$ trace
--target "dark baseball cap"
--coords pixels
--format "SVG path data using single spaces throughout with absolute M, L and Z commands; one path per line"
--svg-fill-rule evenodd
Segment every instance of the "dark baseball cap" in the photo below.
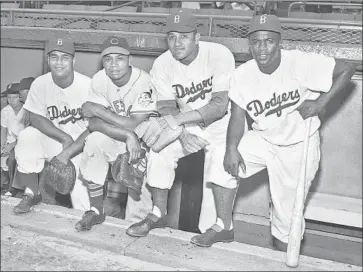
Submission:
M 262 14 L 260 15 L 256 15 L 251 18 L 249 31 L 248 34 L 249 35 L 254 32 L 262 30 L 267 31 L 282 33 L 282 31 L 281 24 L 279 19 L 276 15 L 272 15 Z
M 103 43 L 101 49 L 101 56 L 104 56 L 113 53 L 126 55 L 130 55 L 130 48 L 128 43 L 126 39 L 121 37 L 113 36 L 109 36 Z
M 19 86 L 19 91 L 24 90 L 29 90 L 32 83 L 35 79 L 34 77 L 26 77 L 28 78 L 24 78 L 20 81 Z
M 9 94 L 19 94 L 19 83 L 11 83 L 9 84 L 8 84 L 5 91 L 1 93 L 1 96 L 5 96 Z
M 166 19 L 166 23 L 165 32 L 167 33 L 173 31 L 182 33 L 186 33 L 195 31 L 197 28 L 197 21 L 195 15 L 194 15 L 192 10 L 184 9 L 180 9 L 173 12 L 169 15 L 168 15 Z
M 59 51 L 65 53 L 67 53 L 73 56 L 75 55 L 75 49 L 73 41 L 70 38 L 66 37 L 56 37 L 52 38 L 48 41 L 46 53 L 47 54 L 51 53 L 53 51 Z

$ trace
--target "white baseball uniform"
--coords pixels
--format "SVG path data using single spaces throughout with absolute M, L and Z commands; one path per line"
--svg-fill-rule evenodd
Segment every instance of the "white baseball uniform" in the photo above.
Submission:
M 13 109 L 9 104 L 2 109 L 0 114 L 1 116 L 1 126 L 7 129 L 6 142 L 7 143 L 12 143 L 16 141 L 19 133 L 23 128 L 22 118 L 25 110 L 21 109 L 16 115 Z M 8 167 L 6 163 L 8 156 L 2 156 L 1 159 L 1 167 L 4 171 L 8 171 Z
M 74 72 L 74 81 L 70 86 L 64 89 L 56 85 L 53 80 L 50 72 L 35 79 L 30 88 L 28 96 L 23 108 L 31 112 L 47 118 L 58 128 L 70 135 L 75 141 L 87 128 L 87 123 L 80 114 L 82 104 L 87 101 L 90 82 L 90 78 L 77 72 Z M 62 151 L 62 145 L 58 142 L 42 133 L 37 129 L 30 126 L 21 131 L 19 134 L 18 142 L 15 148 L 15 155 L 18 165 L 17 170 L 22 173 L 40 173 L 43 169 L 45 160 L 49 161 Z M 87 189 L 78 178 L 74 188 L 70 195 L 73 208 L 83 210 L 89 210 L 89 198 Z M 81 156 L 77 155 L 72 160 L 78 172 Z
M 158 116 L 156 109 L 156 103 L 157 95 L 151 81 L 150 75 L 146 72 L 132 66 L 132 72 L 131 77 L 128 83 L 121 87 L 116 86 L 106 74 L 104 69 L 95 74 L 92 79 L 90 95 L 89 94 L 88 101 L 100 104 L 108 108 L 117 114 L 123 116 L 130 116 L 136 114 L 150 114 L 150 116 Z M 118 155 L 127 152 L 126 146 L 125 142 L 118 141 L 100 132 L 93 132 L 87 137 L 82 157 L 80 168 L 83 177 L 87 180 L 100 185 L 104 184 L 106 179 L 109 167 L 109 163 L 115 161 Z M 130 221 L 137 222 L 144 218 L 152 209 L 151 193 L 144 182 L 140 199 L 135 197 L 131 190 L 129 190 L 125 219 Z
M 319 96 L 319 92 L 328 92 L 332 85 L 332 78 L 335 62 L 333 58 L 313 53 L 306 53 L 295 50 L 282 50 L 281 63 L 277 70 L 270 74 L 265 74 L 260 71 L 255 60 L 251 60 L 239 66 L 234 72 L 231 82 L 231 88 L 229 94 L 230 99 L 242 108 L 246 110 L 253 120 L 252 130 L 246 131 L 238 147 L 246 166 L 246 174 L 239 170 L 239 175 L 244 178 L 251 176 L 265 168 L 268 170 L 271 196 L 273 205 L 270 216 L 272 235 L 283 242 L 287 243 L 298 178 L 303 147 L 303 139 L 306 120 L 302 118 L 297 109 L 305 100 L 314 100 Z M 320 138 L 318 129 L 320 125 L 320 119 L 316 116 L 312 118 L 310 134 L 305 188 L 307 193 L 319 167 L 320 155 Z M 214 174 L 223 173 L 216 181 L 229 180 L 229 183 L 220 185 L 226 187 L 237 182 L 234 178 L 225 172 L 218 168 L 223 160 L 226 146 L 220 146 L 217 151 L 220 155 L 220 161 L 212 167 L 218 172 Z M 230 179 L 225 178 L 226 173 Z
M 185 65 L 174 59 L 170 51 L 165 52 L 155 60 L 151 72 L 154 84 L 159 93 L 167 100 L 176 100 L 182 113 L 193 110 L 197 110 L 208 104 L 212 97 L 212 93 L 228 91 L 230 78 L 235 67 L 233 54 L 224 46 L 216 43 L 204 42 L 199 42 L 199 51 L 197 57 L 189 65 Z M 184 126 L 188 131 L 206 140 L 211 143 L 205 149 L 205 156 L 203 186 L 203 195 L 202 204 L 199 222 L 199 228 L 203 233 L 216 222 L 216 213 L 213 193 L 211 187 L 206 184 L 212 182 L 214 177 L 211 174 L 211 164 L 215 157 L 214 149 L 226 140 L 226 134 L 229 118 L 229 112 L 224 117 L 204 127 L 195 124 Z M 178 160 L 189 153 L 181 147 L 180 141 L 175 141 L 160 152 L 159 153 L 151 152 L 148 165 L 148 177 L 147 181 L 150 186 L 162 189 L 170 189 L 173 184 Z

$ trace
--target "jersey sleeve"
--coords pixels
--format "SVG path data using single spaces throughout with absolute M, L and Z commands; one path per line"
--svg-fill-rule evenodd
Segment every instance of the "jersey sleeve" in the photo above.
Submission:
M 9 124 L 9 112 L 7 107 L 9 106 L 7 106 L 3 108 L 0 113 L 1 117 L 1 126 L 5 128 L 7 128 Z
M 103 70 L 102 70 L 95 74 L 91 80 L 91 84 L 89 86 L 88 101 L 96 103 L 101 105 L 107 108 L 111 106 L 106 97 L 107 83 L 107 76 L 103 76 L 103 74 L 105 75 Z
M 160 115 L 158 114 L 157 109 L 157 102 L 158 96 L 154 86 L 153 87 L 152 83 L 150 79 L 148 83 L 148 88 L 146 88 L 140 92 L 138 94 L 131 107 L 130 111 L 130 115 L 145 114 L 150 114 L 150 116 L 156 117 Z
M 40 85 L 42 84 L 46 84 L 36 79 L 31 85 L 26 101 L 23 107 L 25 109 L 29 111 L 30 112 L 40 115 L 44 117 L 47 117 L 48 113 L 46 103 L 45 91 L 47 91 L 45 86 Z
M 153 85 L 156 89 L 159 95 L 158 99 L 161 100 L 174 100 L 176 99 L 175 92 L 170 83 L 169 83 L 168 66 L 169 65 L 163 65 L 163 64 L 160 59 L 156 59 L 154 63 L 150 72 L 150 74 L 152 77 L 152 83 Z
M 228 95 L 231 100 L 240 107 L 246 110 L 245 101 L 244 97 L 243 96 L 243 90 L 247 89 L 246 83 L 245 85 L 242 79 L 247 77 L 244 74 L 244 67 L 239 66 L 233 73 L 230 79 L 230 87 Z
M 215 50 L 213 55 L 215 55 L 213 66 L 214 64 L 213 83 L 213 88 L 212 92 L 219 92 L 228 91 L 230 88 L 230 79 L 233 72 L 235 68 L 235 62 L 234 57 L 230 50 L 223 46 L 218 46 Z
M 295 76 L 299 79 L 300 83 L 309 89 L 315 91 L 325 92 L 329 92 L 333 82 L 333 73 L 335 65 L 335 59 L 331 57 L 326 56 L 322 54 L 314 53 L 309 53 L 303 52 L 296 50 L 293 55 L 295 60 L 294 64 L 292 68 Z

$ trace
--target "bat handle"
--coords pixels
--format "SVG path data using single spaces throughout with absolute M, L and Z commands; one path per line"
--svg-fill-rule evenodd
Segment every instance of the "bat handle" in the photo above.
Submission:
M 290 267 L 297 267 L 298 265 L 300 249 L 301 241 L 301 236 L 303 216 L 304 203 L 305 195 L 305 188 L 306 170 L 309 142 L 311 122 L 311 117 L 305 121 L 305 127 L 303 143 L 303 149 L 300 166 L 299 175 L 299 179 L 297 184 L 295 201 L 293 210 L 292 214 L 290 230 L 289 237 L 289 241 L 287 249 L 286 261 L 286 265 Z

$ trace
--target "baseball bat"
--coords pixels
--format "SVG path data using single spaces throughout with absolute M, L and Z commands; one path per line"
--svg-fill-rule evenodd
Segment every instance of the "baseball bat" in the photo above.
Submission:
M 300 251 L 301 239 L 303 216 L 305 192 L 305 186 L 306 170 L 309 140 L 311 121 L 310 117 L 305 123 L 305 128 L 303 144 L 303 150 L 302 154 L 300 167 L 299 171 L 298 182 L 296 190 L 296 194 L 294 206 L 292 216 L 289 235 L 289 240 L 287 250 L 286 261 L 286 265 L 290 267 L 297 267 L 298 265 Z

